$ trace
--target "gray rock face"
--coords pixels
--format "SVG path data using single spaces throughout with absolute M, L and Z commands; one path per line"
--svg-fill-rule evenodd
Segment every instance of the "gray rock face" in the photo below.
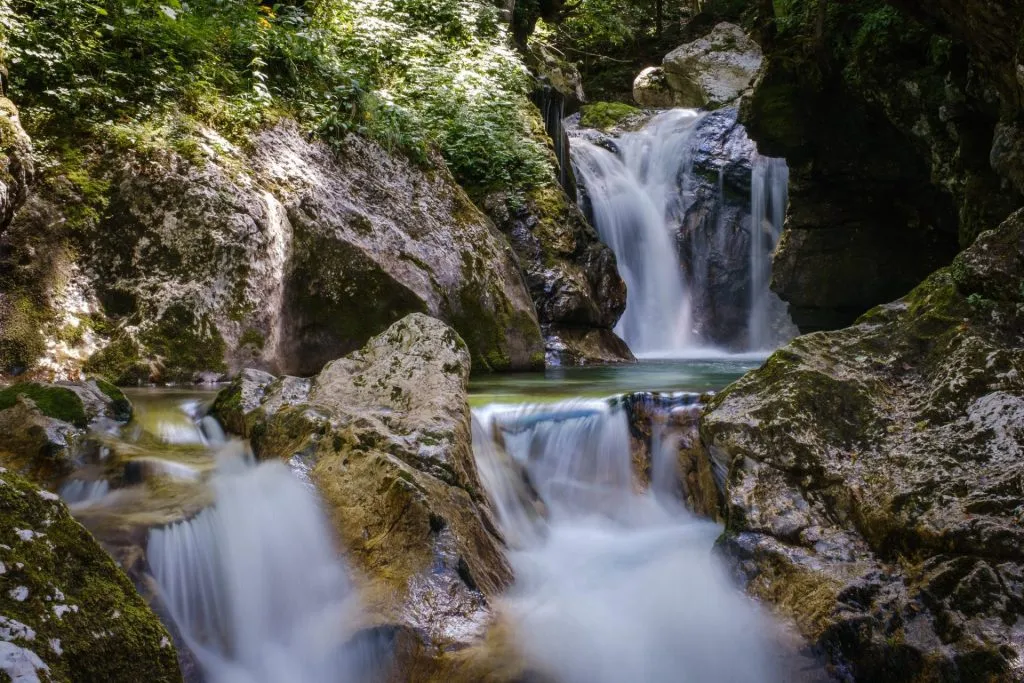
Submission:
M 648 67 L 639 73 L 633 84 L 633 99 L 639 106 L 653 108 L 670 108 L 676 105 L 676 97 L 667 80 L 664 69 L 660 67 Z
M 457 186 L 438 158 L 429 173 L 354 135 L 338 154 L 305 138 L 294 123 L 285 122 L 255 135 L 244 151 L 208 130 L 196 135 L 197 153 L 187 159 L 172 151 L 123 155 L 114 162 L 108 208 L 100 221 L 70 236 L 76 244 L 76 262 L 62 265 L 65 276 L 83 296 L 85 313 L 108 319 L 108 351 L 100 353 L 89 370 L 125 381 L 140 379 L 188 380 L 203 370 L 221 374 L 250 365 L 297 374 L 315 373 L 325 362 L 354 349 L 409 312 L 426 312 L 444 319 L 460 329 L 480 369 L 535 368 L 543 359 L 543 343 L 532 302 L 506 240 Z M 31 221 L 71 210 L 71 200 L 17 220 Z M 32 235 L 31 224 L 17 234 Z
M 17 109 L 9 99 L 0 96 L 0 230 L 5 229 L 9 224 L 15 212 L 25 201 L 34 172 L 31 141 L 21 125 Z
M 303 462 L 324 499 L 337 531 L 369 584 L 364 589 L 372 622 L 417 634 L 420 657 L 430 661 L 444 649 L 463 647 L 481 635 L 490 614 L 486 599 L 505 587 L 511 578 L 477 477 L 471 446 L 467 391 L 470 360 L 465 344 L 451 327 L 423 314 L 412 314 L 398 321 L 359 350 L 326 366 L 304 391 L 295 391 L 295 377 L 268 381 L 265 376 L 246 372 L 217 399 L 214 409 L 227 425 L 242 423 L 259 457 Z
M 673 95 L 673 105 L 678 106 L 700 108 L 714 108 L 733 101 L 750 87 L 761 65 L 762 57 L 761 48 L 736 25 L 724 22 L 717 25 L 707 36 L 680 46 L 664 57 L 663 68 L 664 78 Z
M 507 234 L 524 272 L 529 290 L 536 304 L 538 317 L 548 341 L 548 360 L 557 363 L 578 364 L 582 363 L 633 360 L 633 356 L 612 331 L 625 307 L 626 294 L 625 285 L 618 273 L 615 256 L 608 246 L 600 242 L 595 230 L 560 188 L 552 187 L 534 191 L 519 210 L 509 210 L 504 196 L 495 195 L 484 204 L 500 228 Z M 603 343 L 578 345 L 573 342 L 587 337 L 592 341 L 603 339 Z
M 1016 213 L 901 300 L 872 310 L 849 329 L 800 337 L 712 400 L 701 424 L 701 437 L 724 493 L 727 535 L 723 546 L 753 593 L 793 616 L 805 635 L 819 645 L 851 680 L 862 682 L 981 680 L 1002 682 L 1021 681 L 1019 619 L 1024 613 L 1024 542 L 1019 515 L 1024 503 L 1019 483 L 1024 475 L 1024 289 L 1024 213 Z

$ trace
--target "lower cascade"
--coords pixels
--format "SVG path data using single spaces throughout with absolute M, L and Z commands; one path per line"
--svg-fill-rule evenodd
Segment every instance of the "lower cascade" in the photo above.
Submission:
M 773 636 L 775 625 L 737 590 L 711 551 L 720 530 L 715 524 L 697 519 L 681 506 L 676 490 L 678 479 L 674 450 L 652 439 L 649 488 L 641 491 L 632 461 L 627 410 L 607 400 L 576 400 L 556 404 L 521 406 L 490 406 L 474 412 L 474 448 L 481 479 L 495 506 L 502 532 L 513 548 L 509 555 L 517 581 L 501 607 L 515 629 L 518 646 L 532 668 L 560 683 L 618 683 L 631 680 L 653 683 L 770 683 L 784 680 Z
M 185 641 L 212 683 L 342 683 L 368 680 L 352 647 L 344 645 L 358 611 L 347 573 L 331 541 L 331 532 L 314 493 L 281 462 L 253 464 L 242 457 L 241 447 L 230 446 L 218 455 L 218 471 L 213 480 L 217 503 L 189 520 L 151 531 L 148 544 L 149 561 L 163 599 Z

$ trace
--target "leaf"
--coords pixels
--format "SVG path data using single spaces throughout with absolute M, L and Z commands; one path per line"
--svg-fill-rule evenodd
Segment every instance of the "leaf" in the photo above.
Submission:
M 87 7 L 94 10 L 97 14 L 103 16 L 107 16 L 108 14 L 107 10 L 104 8 L 91 3 L 86 2 L 85 5 Z

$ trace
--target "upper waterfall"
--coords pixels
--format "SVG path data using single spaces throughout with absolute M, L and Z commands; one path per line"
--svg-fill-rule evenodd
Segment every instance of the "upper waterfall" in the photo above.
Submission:
M 687 109 L 673 109 L 656 115 L 640 128 L 614 137 L 591 130 L 574 129 L 571 139 L 571 155 L 579 189 L 579 200 L 600 235 L 616 254 L 619 270 L 627 286 L 627 307 L 615 330 L 639 357 L 669 357 L 718 350 L 732 352 L 769 350 L 795 334 L 784 304 L 769 289 L 771 257 L 785 218 L 788 170 L 784 160 L 760 156 L 737 120 L 734 108 L 705 113 Z

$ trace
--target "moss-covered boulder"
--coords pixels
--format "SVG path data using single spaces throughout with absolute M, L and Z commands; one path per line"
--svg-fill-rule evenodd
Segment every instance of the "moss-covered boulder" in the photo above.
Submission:
M 80 524 L 74 520 L 56 495 L 40 489 L 8 470 L 0 468 L 0 667 L 0 678 L 13 681 L 98 682 L 105 681 L 171 683 L 181 681 L 175 650 L 166 630 L 136 591 L 129 579 Z
M 284 458 L 305 469 L 325 500 L 329 515 L 357 567 L 369 580 L 365 592 L 373 621 L 412 630 L 427 658 L 437 658 L 446 649 L 462 647 L 481 634 L 489 618 L 488 600 L 508 584 L 510 574 L 476 473 L 471 444 L 467 390 L 470 359 L 465 343 L 452 328 L 428 316 L 413 313 L 397 322 L 358 351 L 328 364 L 313 381 L 246 373 L 218 398 L 215 409 L 231 427 L 243 425 L 259 458 Z
M 865 682 L 1020 681 L 1021 643 L 1014 624 L 1024 615 L 1024 533 L 1020 521 L 1024 500 L 1019 483 L 1024 475 L 1024 213 L 1020 210 L 994 231 L 984 232 L 972 246 L 901 300 L 871 310 L 848 329 L 799 337 L 712 400 L 701 423 L 701 439 L 724 488 L 727 531 L 722 544 L 753 593 L 794 618 L 800 630 L 853 680 Z

